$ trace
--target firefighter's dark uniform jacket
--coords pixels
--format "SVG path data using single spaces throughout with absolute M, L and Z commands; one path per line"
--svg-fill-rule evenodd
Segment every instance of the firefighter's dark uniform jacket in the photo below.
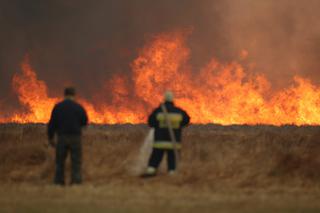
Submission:
M 160 106 L 154 110 L 148 119 L 148 125 L 155 128 L 154 143 L 153 147 L 161 149 L 173 149 L 173 144 L 170 135 L 166 120 L 165 119 L 165 115 Z M 174 133 L 177 144 L 177 148 L 181 148 L 181 135 L 182 127 L 186 126 L 189 123 L 190 119 L 189 115 L 183 110 L 177 107 L 171 102 L 164 102 L 168 113 L 168 118 L 171 123 Z
M 85 111 L 83 107 L 79 104 L 72 100 L 66 99 L 65 100 L 57 104 L 54 108 L 51 115 L 51 118 L 48 125 L 48 134 L 49 140 L 53 138 L 56 132 L 58 136 L 65 135 L 81 135 L 81 128 L 86 125 L 87 125 L 88 119 Z

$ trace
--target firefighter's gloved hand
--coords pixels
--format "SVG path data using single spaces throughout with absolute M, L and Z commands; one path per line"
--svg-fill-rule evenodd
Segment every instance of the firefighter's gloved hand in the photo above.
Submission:
M 49 147 L 55 148 L 56 147 L 56 143 L 55 143 L 54 139 L 49 139 L 48 143 Z

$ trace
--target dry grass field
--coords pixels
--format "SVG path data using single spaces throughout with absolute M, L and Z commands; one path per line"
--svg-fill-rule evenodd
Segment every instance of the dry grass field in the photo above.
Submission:
M 20 125 L 14 124 L 1 124 L 0 129 L 0 212 L 162 212 L 306 212 L 320 212 L 320 131 L 318 127 L 304 127 L 286 126 L 282 127 L 264 126 L 236 126 L 196 125 L 188 127 L 184 133 L 184 145 L 178 175 L 167 176 L 165 165 L 162 166 L 159 176 L 146 180 L 140 179 L 133 170 L 136 164 L 144 138 L 148 131 L 147 126 L 137 125 L 89 126 L 84 132 L 83 148 L 84 152 L 83 172 L 85 182 L 82 186 L 60 187 L 51 185 L 54 165 L 53 157 L 54 150 L 46 147 L 46 126 L 39 124 Z

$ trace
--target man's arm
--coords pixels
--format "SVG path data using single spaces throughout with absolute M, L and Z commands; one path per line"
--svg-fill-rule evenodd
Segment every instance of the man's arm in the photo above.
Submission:
M 81 107 L 81 126 L 86 126 L 88 123 L 88 117 L 86 111 L 85 110 L 81 105 L 80 109 Z

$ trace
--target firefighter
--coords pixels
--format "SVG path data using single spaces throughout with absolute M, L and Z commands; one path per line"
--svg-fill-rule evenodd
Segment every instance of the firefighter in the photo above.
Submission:
M 156 175 L 159 166 L 165 153 L 167 154 L 167 161 L 169 174 L 174 174 L 176 167 L 177 150 L 179 151 L 181 148 L 181 136 L 182 128 L 189 124 L 190 118 L 188 114 L 183 110 L 175 106 L 173 102 L 173 92 L 167 91 L 164 96 L 164 102 L 157 108 L 151 114 L 148 119 L 148 126 L 155 128 L 154 135 L 154 140 L 152 153 L 149 160 L 148 165 L 147 171 L 141 177 L 151 177 Z
M 64 90 L 64 99 L 61 103 L 56 104 L 52 111 L 51 117 L 48 126 L 48 132 L 49 145 L 56 148 L 56 167 L 54 180 L 54 184 L 61 185 L 65 185 L 64 174 L 65 166 L 65 162 L 69 151 L 71 155 L 72 170 L 71 174 L 71 184 L 82 184 L 81 168 L 82 154 L 81 135 L 81 131 L 82 127 L 86 126 L 88 121 L 87 114 L 84 108 L 79 104 L 75 101 L 75 97 L 76 93 L 74 88 L 69 87 Z M 55 143 L 54 138 L 55 133 L 57 136 L 57 143 Z

